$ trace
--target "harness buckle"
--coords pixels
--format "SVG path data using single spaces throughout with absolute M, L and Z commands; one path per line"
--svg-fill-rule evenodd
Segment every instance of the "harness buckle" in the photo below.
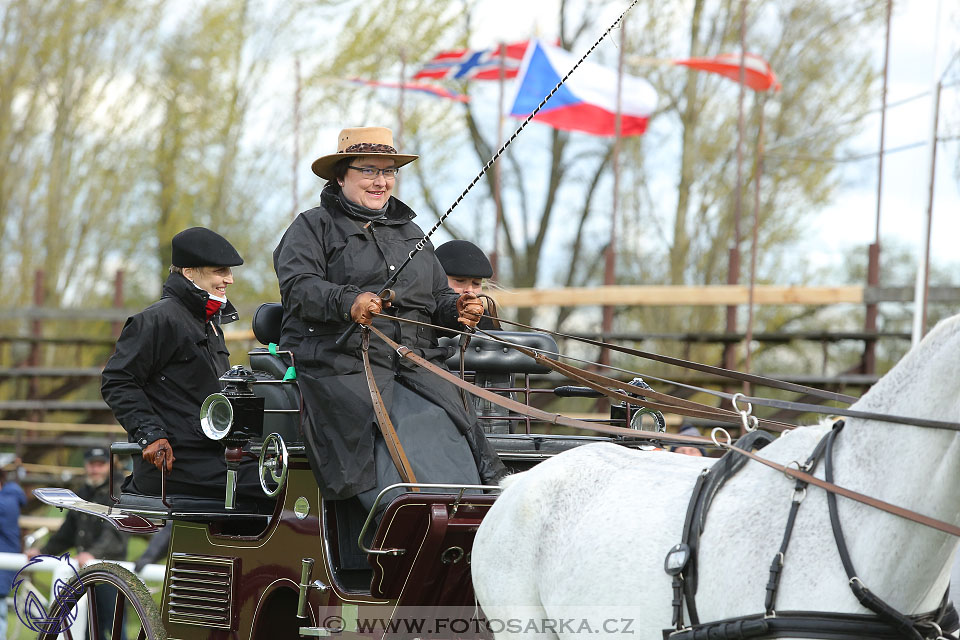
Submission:
M 405 357 L 406 353 L 409 353 L 411 350 L 407 347 L 403 345 L 401 345 L 397 347 L 396 352 L 400 357 Z
M 806 493 L 806 485 L 801 487 L 796 487 L 794 493 L 793 502 L 798 503 L 802 502 L 804 500 Z

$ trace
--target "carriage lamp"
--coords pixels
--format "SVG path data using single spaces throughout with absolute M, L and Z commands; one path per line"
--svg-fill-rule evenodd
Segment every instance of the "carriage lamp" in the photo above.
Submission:
M 252 371 L 238 364 L 218 379 L 225 385 L 221 392 L 212 394 L 205 399 L 201 407 L 200 420 L 203 433 L 212 440 L 221 441 L 227 446 L 241 446 L 254 437 L 260 435 L 263 427 L 264 399 L 255 395 L 251 388 L 256 379 Z
M 638 390 L 646 389 L 653 390 L 641 377 L 635 377 L 629 383 L 628 389 L 620 391 L 637 399 L 637 403 L 629 403 L 632 409 L 629 413 L 629 426 L 634 429 L 662 433 L 666 432 L 665 419 L 660 411 L 641 406 L 640 403 L 646 399 Z M 627 421 L 628 413 L 628 404 L 622 400 L 618 405 L 610 406 L 611 420 Z M 643 425 L 643 416 L 650 416 L 654 422 L 651 428 Z
M 222 442 L 225 448 L 224 455 L 227 468 L 227 474 L 225 508 L 235 509 L 236 478 L 243 455 L 242 447 L 251 439 L 260 435 L 263 428 L 264 399 L 255 395 L 251 388 L 257 379 L 252 371 L 238 364 L 219 378 L 224 385 L 221 392 L 209 395 L 202 404 L 200 414 L 200 422 L 203 433 L 212 440 Z

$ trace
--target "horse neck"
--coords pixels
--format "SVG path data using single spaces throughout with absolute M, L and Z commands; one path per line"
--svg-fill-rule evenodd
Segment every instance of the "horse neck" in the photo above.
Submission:
M 960 466 L 955 463 L 960 453 L 960 440 L 956 431 L 869 420 L 849 419 L 838 438 L 833 462 L 836 483 L 860 492 L 956 525 L 960 525 Z M 920 417 L 950 422 L 960 418 L 960 391 L 954 370 L 960 351 L 960 325 L 955 317 L 943 327 L 939 327 L 909 353 L 862 398 L 852 409 L 898 416 Z M 866 554 L 857 559 L 858 571 L 895 583 L 898 579 L 905 594 L 912 588 L 929 587 L 932 576 L 938 575 L 951 560 L 957 545 L 957 539 L 949 535 L 870 508 L 847 505 L 841 508 L 841 519 L 848 519 L 844 528 L 851 549 L 870 548 L 896 552 L 899 557 L 898 568 L 890 563 L 886 553 Z M 926 606 L 937 594 L 922 594 Z M 914 567 L 910 576 L 903 575 L 903 567 Z M 936 588 L 946 581 L 937 580 Z

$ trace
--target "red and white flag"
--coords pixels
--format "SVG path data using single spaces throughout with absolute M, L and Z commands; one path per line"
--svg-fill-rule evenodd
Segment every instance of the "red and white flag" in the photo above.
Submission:
M 438 53 L 435 57 L 425 64 L 421 70 L 412 79 L 495 80 L 500 79 L 501 49 L 504 55 L 504 78 L 513 78 L 517 75 L 521 61 L 528 45 L 528 41 L 503 45 L 495 48 L 479 50 L 460 49 Z
M 404 83 L 384 81 L 369 80 L 358 78 L 351 78 L 348 82 L 372 87 L 398 89 L 402 89 L 422 93 L 436 97 L 452 100 L 464 103 L 469 102 L 469 97 L 463 94 L 458 93 L 437 85 L 419 82 L 404 82 Z
M 736 53 L 721 54 L 712 58 L 694 58 L 682 60 L 674 60 L 673 63 L 695 69 L 719 74 L 734 81 L 739 83 L 740 77 L 741 55 Z M 756 91 L 780 91 L 781 86 L 776 76 L 768 62 L 758 55 L 747 53 L 744 56 L 744 63 L 745 85 Z

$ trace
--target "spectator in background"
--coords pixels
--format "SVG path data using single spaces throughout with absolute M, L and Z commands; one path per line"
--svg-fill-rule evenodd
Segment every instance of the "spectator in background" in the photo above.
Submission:
M 40 554 L 58 555 L 74 547 L 76 553 L 73 557 L 82 569 L 93 560 L 126 560 L 127 538 L 107 521 L 95 516 L 70 510 L 59 528 L 40 549 L 33 547 L 25 551 L 28 560 Z M 109 450 L 105 447 L 94 447 L 87 450 L 84 455 L 85 483 L 76 492 L 81 499 L 104 505 L 111 505 L 109 478 Z M 111 630 L 116 598 L 116 588 L 107 584 L 96 585 L 98 629 Z M 119 477 L 114 477 L 115 491 L 119 488 Z
M 16 460 L 14 454 L 0 454 L 0 552 L 17 553 L 21 551 L 19 520 L 20 511 L 26 502 L 26 497 L 20 486 L 16 482 L 6 482 L 6 471 L 2 468 Z M 0 639 L 7 639 L 7 599 L 16 570 L 2 570 L 0 574 Z
M 705 455 L 704 449 L 701 447 L 689 445 L 675 445 L 670 447 L 670 451 L 682 454 L 701 457 Z M 690 436 L 701 436 L 701 434 L 697 428 L 689 424 L 683 424 L 677 435 Z

